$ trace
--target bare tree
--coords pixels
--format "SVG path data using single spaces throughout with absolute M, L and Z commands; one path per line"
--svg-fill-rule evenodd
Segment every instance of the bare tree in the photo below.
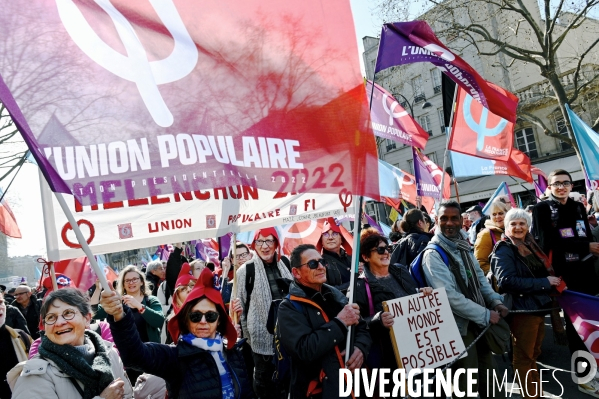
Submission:
M 572 2 L 560 0 L 430 0 L 425 0 L 430 9 L 419 18 L 429 22 L 440 39 L 458 53 L 471 45 L 481 57 L 493 57 L 494 65 L 503 69 L 505 73 L 515 66 L 524 67 L 535 66 L 539 75 L 546 79 L 546 89 L 536 95 L 556 106 L 551 112 L 563 116 L 568 132 L 567 138 L 523 106 L 519 106 L 518 117 L 539 127 L 545 135 L 557 138 L 573 146 L 580 158 L 565 105 L 569 104 L 571 108 L 585 107 L 583 97 L 595 92 L 599 83 L 599 47 L 599 21 L 590 17 L 598 11 L 599 0 L 579 0 Z M 406 20 L 417 6 L 422 6 L 422 1 L 379 0 L 376 12 L 386 21 Z M 599 127 L 599 118 L 591 124 L 596 131 Z

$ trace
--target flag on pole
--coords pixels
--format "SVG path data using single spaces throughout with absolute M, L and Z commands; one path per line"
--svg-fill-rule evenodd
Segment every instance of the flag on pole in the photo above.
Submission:
M 380 197 L 387 197 L 395 199 L 402 199 L 416 205 L 417 199 L 416 181 L 413 176 L 396 167 L 381 160 L 379 160 L 379 177 Z M 379 200 L 379 198 L 375 198 L 374 199 Z
M 443 173 L 439 167 L 417 148 L 413 147 L 413 163 L 415 175 L 415 179 L 417 183 L 417 194 L 423 197 L 430 197 L 441 201 L 442 197 L 447 200 L 450 196 L 450 190 L 451 177 L 445 171 L 444 187 L 442 195 L 440 189 Z
M 394 208 L 396 207 L 391 207 L 391 209 L 389 213 L 389 218 L 392 222 L 394 224 L 400 216 L 399 212 Z
M 0 231 L 7 236 L 14 238 L 22 238 L 22 236 L 15 217 L 4 195 L 4 191 L 0 188 L 0 197 L 4 197 L 0 203 Z
M 599 135 L 594 131 L 576 114 L 571 110 L 568 104 L 564 104 L 569 116 L 572 128 L 580 153 L 584 163 L 584 168 L 590 180 L 599 180 Z
M 474 100 L 461 86 L 458 90 L 456 110 L 454 114 L 452 130 L 448 148 L 453 151 L 479 157 L 508 162 L 514 145 L 514 123 L 492 113 L 480 103 Z
M 506 162 L 498 160 L 491 160 L 477 157 L 456 152 L 450 151 L 450 157 L 452 166 L 453 176 L 457 178 L 462 177 L 468 177 L 492 175 L 505 175 L 517 177 L 532 184 L 533 178 L 531 172 L 531 163 L 529 157 L 518 149 L 514 148 L 512 150 L 510 159 Z
M 483 214 L 489 215 L 491 205 L 494 200 L 500 197 L 506 196 L 508 197 L 512 207 L 516 209 L 516 203 L 506 182 L 502 182 L 496 190 L 483 208 Z
M 4 27 L 0 71 L 0 100 L 7 109 L 53 191 L 73 194 L 83 206 L 143 199 L 168 194 L 242 185 L 278 192 L 306 191 L 338 194 L 346 190 L 355 195 L 377 195 L 377 179 L 367 179 L 365 171 L 376 170 L 377 150 L 369 121 L 370 115 L 358 61 L 351 5 L 345 0 L 282 2 L 275 0 L 232 0 L 124 1 L 42 1 L 12 0 L 0 6 L 0 26 Z
M 424 149 L 429 138 L 428 132 L 423 129 L 389 92 L 376 83 L 373 90 L 371 81 L 367 81 L 366 88 L 366 94 L 369 102 L 372 94 L 371 117 L 372 128 L 375 135 L 383 138 Z
M 483 79 L 476 70 L 448 48 L 437 38 L 427 22 L 423 21 L 387 23 L 383 25 L 376 64 L 375 73 L 393 66 L 419 62 L 430 62 L 435 65 L 486 108 L 496 115 L 513 123 L 516 121 L 516 113 L 518 98 L 510 92 Z
M 544 190 L 542 190 L 536 181 L 533 181 L 533 183 L 535 190 L 535 195 L 537 198 L 537 203 L 542 201 L 541 198 L 542 198 L 544 194 Z

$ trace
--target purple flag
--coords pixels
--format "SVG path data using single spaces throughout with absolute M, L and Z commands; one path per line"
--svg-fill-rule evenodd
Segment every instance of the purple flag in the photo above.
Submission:
M 232 233 L 227 233 L 227 234 L 223 236 L 218 238 L 219 250 L 219 256 L 221 260 L 227 257 L 231 246 L 231 243 Z
M 430 62 L 435 65 L 474 98 L 493 113 L 511 122 L 515 122 L 518 99 L 515 95 L 485 80 L 471 66 L 445 46 L 436 36 L 428 24 L 424 21 L 388 23 L 383 25 L 380 42 L 375 73 L 393 66 L 419 62 Z
M 371 120 L 372 127 L 375 134 L 380 137 L 424 149 L 429 138 L 428 132 L 424 130 L 398 102 L 390 93 L 380 86 L 375 83 L 373 92 L 371 81 L 367 81 L 367 96 L 369 100 L 372 93 Z
M 424 197 L 430 197 L 439 200 L 441 199 L 441 193 L 438 184 L 435 179 L 430 170 L 418 154 L 418 150 L 413 147 L 413 161 L 414 171 L 417 189 L 417 195 Z M 445 183 L 449 184 L 449 180 Z M 442 175 L 442 174 L 439 170 L 439 174 Z
M 539 188 L 543 194 L 545 192 L 548 186 L 548 183 L 545 177 L 544 176 L 539 174 L 537 179 L 538 181 L 537 183 Z
M 541 202 L 541 198 L 544 194 L 544 191 L 539 187 L 538 183 L 533 181 L 533 182 L 535 189 L 535 195 L 537 198 L 537 202 Z
M 383 229 L 381 227 L 371 216 L 365 213 L 364 214 L 365 218 L 368 224 L 372 227 L 379 231 L 380 233 L 384 235 Z
M 587 348 L 599 366 L 599 298 L 569 290 L 565 290 L 558 298 L 559 302 L 565 313 L 570 320 Z

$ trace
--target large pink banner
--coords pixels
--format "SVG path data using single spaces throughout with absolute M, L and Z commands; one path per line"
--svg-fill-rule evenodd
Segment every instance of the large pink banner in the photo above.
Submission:
M 54 191 L 71 192 L 84 204 L 106 203 L 241 184 L 279 192 L 321 192 L 377 196 L 378 179 L 365 179 L 366 172 L 375 173 L 377 166 L 376 150 L 361 78 L 350 6 L 346 0 L 284 2 L 273 0 L 220 1 L 160 0 L 137 1 L 113 0 L 42 0 L 38 1 L 10 0 L 0 8 L 0 99 L 7 107 Z

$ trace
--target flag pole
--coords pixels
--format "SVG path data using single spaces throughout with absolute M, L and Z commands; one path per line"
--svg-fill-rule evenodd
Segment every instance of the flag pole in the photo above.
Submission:
M 352 270 L 350 276 L 350 282 L 347 294 L 349 304 L 352 304 L 354 299 L 355 283 L 359 264 L 360 236 L 362 212 L 363 200 L 363 196 L 353 196 L 354 212 L 353 246 L 352 251 Z M 346 363 L 349 359 L 351 348 L 351 338 L 352 329 L 351 325 L 348 329 L 348 333 L 346 341 L 345 356 L 345 361 Z
M 232 247 L 233 265 L 232 263 L 233 271 L 233 280 L 231 294 L 231 298 L 233 297 L 233 293 L 235 292 L 237 288 L 236 284 L 237 284 L 236 267 L 238 262 L 236 253 L 237 245 L 236 233 L 232 233 L 232 241 L 233 245 Z M 233 324 L 238 324 L 237 317 L 237 313 L 232 311 L 231 300 L 230 298 L 229 305 L 229 314 L 233 321 Z
M 443 200 L 443 193 L 445 177 L 446 171 L 445 172 L 448 154 L 448 146 L 451 138 L 452 132 L 453 120 L 456 107 L 456 102 L 459 86 L 456 84 L 454 92 L 450 122 L 448 127 L 446 126 L 447 131 L 447 136 L 446 145 L 444 153 L 443 162 L 441 183 L 439 189 L 441 193 L 441 200 L 437 205 L 436 211 L 438 214 L 438 211 L 440 204 Z
M 58 289 L 57 285 L 55 269 L 54 262 L 50 262 L 50 273 L 53 290 L 53 291 L 57 291 Z
M 457 180 L 454 177 L 453 180 L 454 184 L 457 200 L 457 202 L 460 203 L 460 200 L 458 186 Z
M 533 195 L 533 196 L 539 200 L 540 200 L 532 190 L 526 188 L 522 183 L 517 181 L 513 176 L 510 176 L 510 178 L 520 185 L 526 191 Z M 534 179 L 533 180 L 534 182 Z
M 99 280 L 104 290 L 110 292 L 111 288 L 109 285 L 104 272 L 99 266 L 94 256 L 77 223 L 62 194 L 55 192 L 54 194 L 70 224 L 82 249 L 86 255 L 92 268 Z

